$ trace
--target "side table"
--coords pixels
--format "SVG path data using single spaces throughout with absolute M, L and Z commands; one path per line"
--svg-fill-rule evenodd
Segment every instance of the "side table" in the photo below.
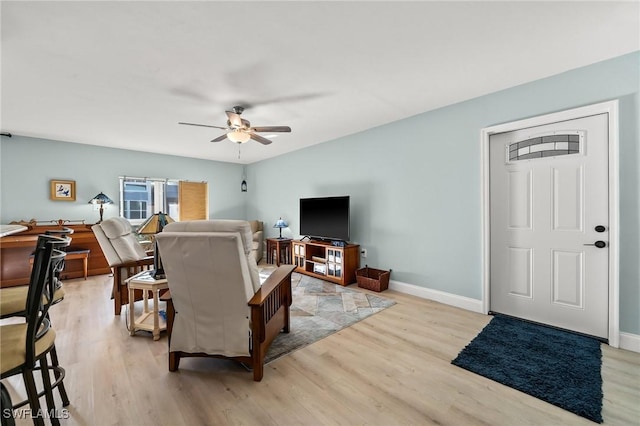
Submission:
M 166 320 L 159 317 L 159 290 L 168 289 L 168 283 L 166 279 L 156 279 L 151 275 L 152 271 L 143 271 L 126 280 L 128 285 L 129 297 L 129 305 L 130 335 L 133 336 L 137 330 L 144 330 L 153 332 L 153 340 L 159 340 L 161 331 L 166 329 Z M 134 309 L 134 304 L 135 300 L 134 293 L 136 289 L 143 290 L 143 313 L 137 318 L 135 318 Z M 153 308 L 150 312 L 148 300 L 150 290 L 153 295 Z
M 275 263 L 279 267 L 280 263 L 287 264 L 291 264 L 291 243 L 292 239 L 286 238 L 266 238 L 267 246 L 267 263 L 271 264 Z

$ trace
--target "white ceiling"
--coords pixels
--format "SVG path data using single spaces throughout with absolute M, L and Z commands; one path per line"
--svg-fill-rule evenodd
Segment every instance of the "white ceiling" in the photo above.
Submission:
M 362 2 L 265 2 L 183 2 L 57 2 L 1 1 L 1 130 L 19 135 L 182 156 L 242 163 L 251 163 L 475 97 L 639 50 L 639 2 L 481 2 Z M 229 141 L 210 143 L 222 130 L 177 125 L 179 121 L 218 125 L 226 124 L 224 111 L 238 104 L 249 106 L 242 115 L 254 125 L 291 125 L 293 132 L 275 137 L 271 145 L 264 146 L 252 141 L 242 145 L 238 160 L 238 146 Z

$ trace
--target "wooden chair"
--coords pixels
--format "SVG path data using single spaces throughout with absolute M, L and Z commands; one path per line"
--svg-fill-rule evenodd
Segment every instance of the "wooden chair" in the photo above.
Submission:
M 29 403 L 34 424 L 39 425 L 44 424 L 39 398 L 45 396 L 49 413 L 56 413 L 53 395 L 53 388 L 59 388 L 65 407 L 69 403 L 63 383 L 65 372 L 57 363 L 57 357 L 52 358 L 52 368 L 57 380 L 51 384 L 47 355 L 55 350 L 55 332 L 49 319 L 48 310 L 54 297 L 55 289 L 50 278 L 63 262 L 65 253 L 59 249 L 68 246 L 70 240 L 44 235 L 38 237 L 26 306 L 26 322 L 0 326 L 0 378 L 6 378 L 18 374 L 22 374 L 27 392 L 27 399 L 13 405 L 14 410 Z M 38 393 L 33 373 L 36 369 L 41 371 L 44 390 Z M 55 416 L 51 418 L 52 424 L 58 425 L 59 421 Z
M 169 371 L 177 371 L 181 357 L 205 357 L 228 358 L 252 367 L 254 381 L 260 381 L 263 376 L 264 357 L 272 341 L 281 331 L 290 332 L 291 281 L 294 265 L 281 265 L 261 286 L 256 262 L 252 250 L 252 235 L 249 223 L 245 221 L 205 221 L 178 222 L 167 225 L 156 237 L 171 295 L 162 298 L 167 301 L 167 330 L 169 338 Z
M 153 269 L 154 257 L 148 255 L 133 233 L 130 223 L 124 218 L 117 217 L 108 219 L 92 226 L 92 229 L 109 265 L 112 269 L 114 278 L 112 296 L 114 303 L 114 315 L 120 315 L 122 306 L 126 306 L 129 302 L 128 293 L 125 280 L 130 277 L 144 270 Z M 142 300 L 142 291 L 136 291 L 135 300 Z

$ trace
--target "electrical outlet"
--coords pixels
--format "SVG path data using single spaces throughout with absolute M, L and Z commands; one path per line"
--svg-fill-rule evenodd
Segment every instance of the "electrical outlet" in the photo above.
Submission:
M 362 249 L 361 252 L 361 256 L 364 258 L 368 257 L 367 256 L 367 249 Z

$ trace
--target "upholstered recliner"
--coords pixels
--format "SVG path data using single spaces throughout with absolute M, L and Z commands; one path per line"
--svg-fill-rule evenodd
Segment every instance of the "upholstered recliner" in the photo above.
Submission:
M 113 271 L 114 278 L 113 287 L 114 311 L 116 315 L 120 315 L 121 307 L 129 303 L 128 293 L 125 280 L 139 272 L 153 267 L 154 257 L 149 256 L 137 239 L 128 220 L 118 217 L 114 217 L 93 225 L 92 229 L 109 265 Z M 142 291 L 136 290 L 136 300 L 142 299 Z
M 291 274 L 295 266 L 285 264 L 279 268 L 261 285 L 256 261 L 252 249 L 252 232 L 248 222 L 236 220 L 214 220 L 169 223 L 156 237 L 171 295 L 163 299 L 167 301 L 167 330 L 169 338 L 169 371 L 177 371 L 181 357 L 208 356 L 233 359 L 248 365 L 253 369 L 254 380 L 261 381 L 263 374 L 264 356 L 273 339 L 282 331 L 289 332 L 289 309 L 292 301 L 291 286 Z
M 253 220 L 249 222 L 251 228 L 252 236 L 252 250 L 255 256 L 257 263 L 261 261 L 263 257 L 264 244 L 264 240 L 263 221 Z

